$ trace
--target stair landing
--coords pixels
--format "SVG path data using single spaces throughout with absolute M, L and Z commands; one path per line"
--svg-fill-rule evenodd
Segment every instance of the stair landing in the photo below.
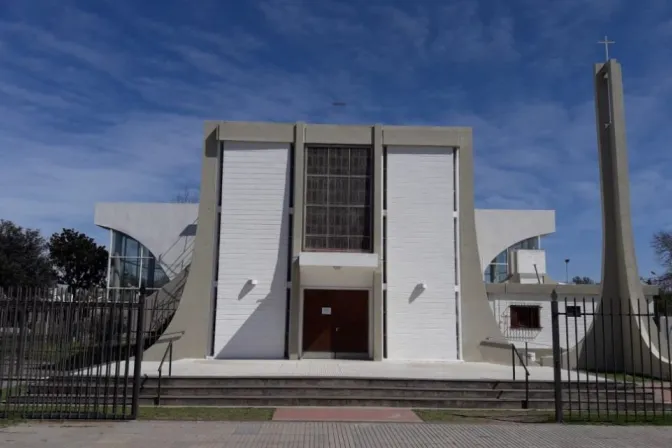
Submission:
M 512 366 L 477 362 L 460 362 L 374 361 L 340 360 L 228 360 L 202 359 L 183 359 L 172 363 L 172 377 L 246 377 L 269 378 L 300 377 L 363 378 L 398 379 L 471 380 L 485 380 L 510 381 L 513 377 Z M 553 371 L 552 367 L 530 366 L 530 381 L 553 381 Z M 142 367 L 142 374 L 151 377 L 158 376 L 159 363 L 144 361 Z M 523 367 L 516 366 L 516 380 L 524 380 L 525 372 Z M 579 381 L 583 383 L 588 379 L 595 381 L 595 376 L 582 373 Z M 163 375 L 168 376 L 168 360 L 163 364 Z M 572 372 L 571 378 L 573 382 L 577 381 L 576 372 Z M 567 381 L 569 372 L 565 370 L 562 378 Z M 118 368 L 126 369 L 122 362 Z M 113 370 L 117 367 L 113 365 L 109 367 Z

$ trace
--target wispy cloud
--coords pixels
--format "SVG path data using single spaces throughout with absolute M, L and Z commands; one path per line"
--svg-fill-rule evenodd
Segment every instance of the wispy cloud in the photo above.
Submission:
M 666 145 L 672 137 L 666 120 L 671 111 L 672 85 L 667 75 L 672 63 L 659 57 L 668 50 L 662 37 L 669 36 L 671 7 L 662 0 L 652 0 L 647 8 L 636 8 L 624 1 L 572 0 L 544 5 L 528 0 L 501 3 L 465 1 L 381 2 L 276 0 L 240 5 L 205 2 L 197 8 L 182 2 L 167 2 L 158 9 L 142 2 L 66 0 L 59 2 L 12 2 L 0 16 L 0 179 L 0 214 L 4 217 L 51 232 L 67 225 L 97 234 L 92 223 L 93 204 L 98 201 L 168 200 L 181 190 L 198 184 L 202 122 L 206 119 L 433 124 L 474 126 L 478 207 L 557 208 L 558 235 L 547 242 L 551 269 L 562 269 L 562 258 L 571 257 L 577 274 L 597 276 L 600 266 L 600 206 L 591 73 L 593 63 L 603 58 L 597 40 L 607 33 L 618 41 L 613 53 L 624 62 L 634 222 L 642 272 L 652 270 L 655 262 L 647 241 L 652 233 L 672 222 L 672 206 L 660 198 L 671 193 L 668 174 L 672 156 Z M 346 107 L 333 108 L 333 101 L 346 102 Z

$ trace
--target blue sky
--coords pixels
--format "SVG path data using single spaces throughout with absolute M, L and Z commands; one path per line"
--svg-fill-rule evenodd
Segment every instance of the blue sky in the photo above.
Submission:
M 477 207 L 485 208 L 557 209 L 557 234 L 545 241 L 549 271 L 562 281 L 565 258 L 571 258 L 570 274 L 599 278 L 601 267 L 601 222 L 591 66 L 604 59 L 604 49 L 596 43 L 606 34 L 616 42 L 610 53 L 622 62 L 625 81 L 633 220 L 641 273 L 660 269 L 648 243 L 655 230 L 672 229 L 672 169 L 670 113 L 672 109 L 672 3 L 666 0 L 565 0 L 551 3 L 532 0 L 395 1 L 273 0 L 257 2 L 202 0 L 145 1 L 4 0 L 0 5 L 0 217 L 49 233 L 73 226 L 104 241 L 106 235 L 92 224 L 95 201 L 167 201 L 185 188 L 198 187 L 203 119 L 450 125 L 474 126 Z

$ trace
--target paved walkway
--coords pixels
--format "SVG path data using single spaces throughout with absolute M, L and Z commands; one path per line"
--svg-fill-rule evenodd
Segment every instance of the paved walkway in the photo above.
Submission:
M 195 448 L 234 447 L 257 448 L 273 447 L 294 448 L 366 448 L 455 447 L 537 448 L 564 447 L 617 448 L 626 447 L 669 448 L 672 444 L 672 428 L 650 427 L 624 427 L 495 424 L 487 425 L 372 423 L 285 423 L 157 422 L 122 423 L 26 424 L 0 430 L 0 446 L 8 448 L 36 448 L 40 447 L 61 448 L 122 448 L 130 447 L 153 448 Z

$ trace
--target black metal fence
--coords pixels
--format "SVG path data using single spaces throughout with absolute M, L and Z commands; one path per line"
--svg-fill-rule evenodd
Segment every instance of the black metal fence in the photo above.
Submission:
M 671 345 L 667 330 L 661 321 L 661 308 L 655 301 L 584 298 L 559 299 L 554 295 L 551 305 L 552 310 L 553 358 L 555 372 L 556 421 L 569 421 L 635 422 L 672 420 Z
M 137 415 L 141 376 L 141 362 L 144 346 L 145 298 L 137 291 L 130 290 L 109 294 L 106 289 L 79 291 L 74 294 L 51 288 L 0 288 L 0 418 L 81 419 L 134 419 Z

